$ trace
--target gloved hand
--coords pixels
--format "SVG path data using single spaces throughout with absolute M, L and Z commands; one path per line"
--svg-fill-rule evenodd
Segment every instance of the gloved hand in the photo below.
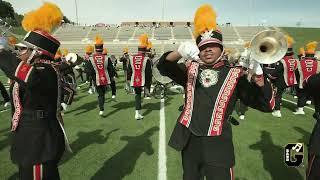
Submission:
M 5 49 L 8 45 L 8 41 L 6 37 L 2 36 L 0 36 L 0 50 L 3 49 Z
M 263 73 L 262 67 L 261 67 L 260 63 L 259 63 L 255 60 L 254 59 L 250 59 L 249 67 L 248 68 L 252 70 L 254 73 L 254 74 L 258 75 L 262 75 Z
M 178 52 L 183 58 L 188 59 L 200 60 L 199 55 L 200 52 L 199 49 L 195 43 L 189 42 L 184 42 L 182 43 L 181 43 L 177 51 L 178 51 Z

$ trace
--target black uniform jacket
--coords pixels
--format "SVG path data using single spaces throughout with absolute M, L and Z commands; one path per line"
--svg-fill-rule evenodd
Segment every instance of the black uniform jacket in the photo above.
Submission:
M 261 111 L 266 112 L 271 112 L 273 107 L 270 102 L 274 101 L 271 84 L 265 79 L 265 85 L 262 87 L 258 87 L 255 83 L 251 83 L 248 81 L 246 76 L 241 76 L 238 80 L 234 91 L 230 98 L 225 114 L 224 122 L 222 128 L 222 134 L 218 136 L 207 136 L 199 135 L 201 129 L 197 127 L 197 122 L 195 126 L 190 125 L 188 129 L 178 121 L 172 133 L 169 143 L 170 146 L 179 151 L 183 150 L 187 144 L 190 137 L 190 135 L 199 136 L 202 138 L 204 151 L 203 154 L 205 159 L 220 166 L 231 167 L 234 165 L 234 151 L 232 139 L 232 131 L 230 123 L 228 121 L 229 116 L 233 110 L 237 99 L 240 99 L 244 104 Z M 223 83 L 219 82 L 220 81 L 224 81 L 224 79 L 219 79 L 218 82 L 209 88 L 205 88 L 200 84 L 200 74 L 197 76 L 194 93 L 194 103 L 192 117 L 192 121 L 199 121 L 198 125 L 202 123 L 210 120 L 213 107 L 215 103 L 210 96 L 215 91 L 219 91 Z M 187 69 L 185 64 L 177 64 L 177 62 L 172 62 L 165 60 L 166 56 L 171 52 L 167 52 L 161 56 L 157 69 L 158 68 L 161 74 L 169 77 L 179 84 L 185 87 L 187 82 Z M 203 69 L 213 68 L 220 74 L 224 74 L 232 68 L 226 65 L 223 61 L 219 61 L 219 66 L 215 67 L 215 65 L 208 67 L 199 66 L 199 72 Z
M 0 53 L 0 69 L 3 70 L 7 77 L 14 80 L 17 84 L 12 88 L 14 92 L 18 92 L 13 97 L 14 104 L 20 104 L 19 108 L 15 108 L 13 114 L 21 111 L 19 123 L 15 131 L 12 132 L 11 158 L 13 162 L 22 165 L 33 165 L 51 160 L 55 161 L 59 161 L 64 151 L 65 145 L 63 132 L 59 124 L 58 118 L 61 118 L 60 114 L 58 109 L 60 105 L 59 100 L 58 74 L 55 68 L 50 63 L 49 57 L 40 57 L 41 61 L 32 65 L 26 64 L 21 61 L 12 53 L 3 49 Z M 16 100 L 20 98 L 20 102 Z

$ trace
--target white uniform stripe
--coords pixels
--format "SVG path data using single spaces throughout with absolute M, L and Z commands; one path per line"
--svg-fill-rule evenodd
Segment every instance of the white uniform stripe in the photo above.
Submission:
M 161 99 L 160 110 L 160 120 L 159 141 L 158 160 L 158 180 L 165 180 L 167 179 L 167 175 L 166 158 L 167 160 L 166 153 L 166 143 L 165 124 L 165 109 L 164 104 L 165 100 L 163 99 Z

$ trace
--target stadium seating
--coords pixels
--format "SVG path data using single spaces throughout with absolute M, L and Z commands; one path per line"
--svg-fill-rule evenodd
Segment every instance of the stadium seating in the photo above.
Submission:
M 163 52 L 176 49 L 181 42 L 186 41 L 192 41 L 193 37 L 192 33 L 193 27 L 186 27 L 185 25 L 165 26 L 156 27 L 148 26 L 142 26 L 124 25 L 120 27 L 99 27 L 77 26 L 66 25 L 56 30 L 55 35 L 62 43 L 61 48 L 67 48 L 70 52 L 74 52 L 83 55 L 85 46 L 93 43 L 94 38 L 98 33 L 102 36 L 105 42 L 105 46 L 108 50 L 109 54 L 120 56 L 122 55 L 124 47 L 128 47 L 130 55 L 137 52 L 137 47 L 139 43 L 138 39 L 141 34 L 146 33 L 149 35 L 149 39 L 153 42 L 153 47 L 158 55 L 162 54 Z M 261 26 L 223 26 L 219 28 L 223 34 L 225 46 L 231 48 L 237 48 L 241 51 L 244 43 L 252 38 L 256 34 L 261 31 L 270 28 Z

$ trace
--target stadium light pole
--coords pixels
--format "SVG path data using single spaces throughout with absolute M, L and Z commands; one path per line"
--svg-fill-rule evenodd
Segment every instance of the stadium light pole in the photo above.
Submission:
M 77 25 L 79 25 L 78 18 L 78 13 L 77 0 L 75 0 L 75 7 L 76 15 L 76 19 Z

